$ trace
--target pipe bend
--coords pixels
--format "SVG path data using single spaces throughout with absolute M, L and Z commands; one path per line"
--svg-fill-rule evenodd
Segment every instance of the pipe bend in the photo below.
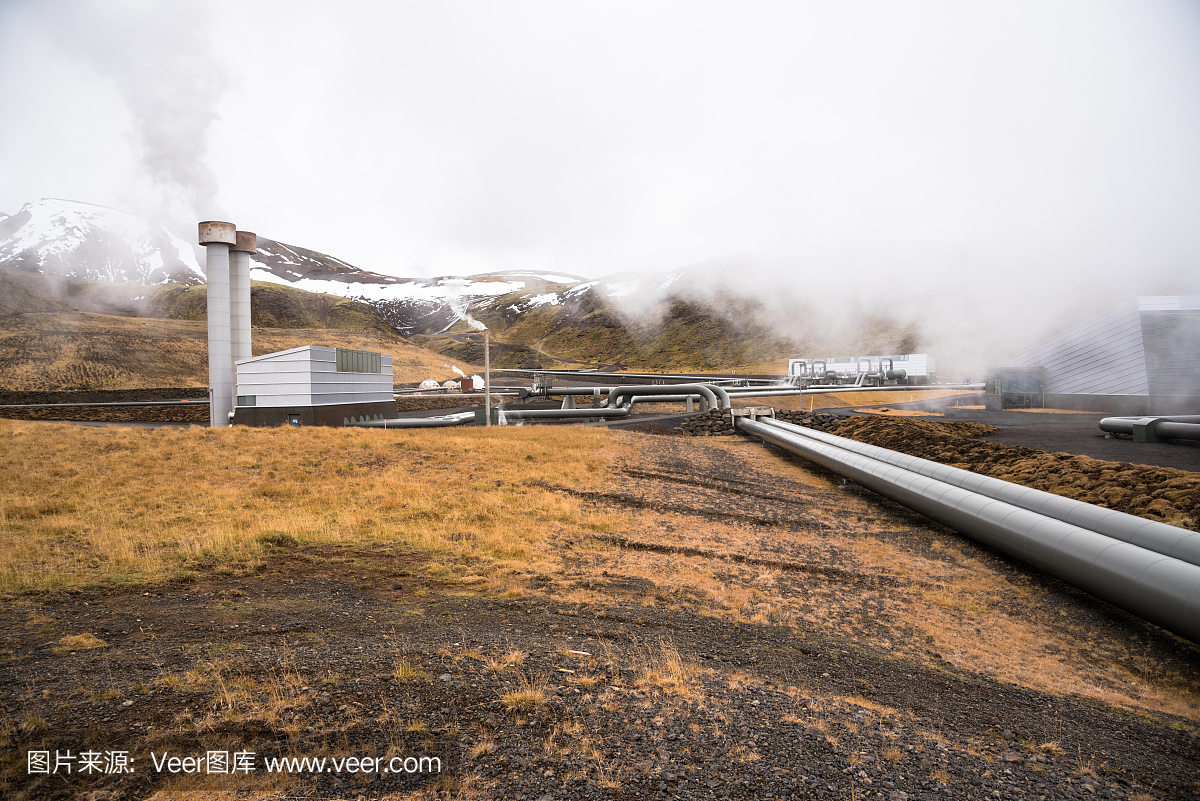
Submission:
M 607 405 L 614 405 L 619 397 L 626 396 L 630 397 L 656 395 L 701 394 L 712 408 L 730 408 L 729 394 L 723 389 L 707 384 L 675 384 L 671 385 L 644 385 L 622 386 L 615 387 L 609 392 Z

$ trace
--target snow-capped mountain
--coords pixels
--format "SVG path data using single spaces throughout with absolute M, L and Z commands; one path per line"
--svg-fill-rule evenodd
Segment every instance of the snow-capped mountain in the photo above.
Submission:
M 0 215 L 0 268 L 112 282 L 150 284 L 201 284 L 205 280 L 192 246 L 171 232 L 136 215 L 110 208 L 76 201 L 44 198 L 27 204 L 16 215 Z
M 565 273 L 506 271 L 483 275 L 401 278 L 365 270 L 328 255 L 260 236 L 258 252 L 251 259 L 251 279 L 360 300 L 373 306 L 404 335 L 442 333 L 470 315 L 472 309 L 491 312 L 508 322 L 531 310 L 552 307 L 578 308 L 583 300 L 627 305 L 659 299 L 690 270 L 657 273 L 621 273 L 593 280 Z M 25 205 L 16 215 L 0 215 L 0 269 L 127 283 L 200 285 L 206 281 L 194 247 L 177 235 L 138 216 L 110 208 L 71 200 L 45 198 Z

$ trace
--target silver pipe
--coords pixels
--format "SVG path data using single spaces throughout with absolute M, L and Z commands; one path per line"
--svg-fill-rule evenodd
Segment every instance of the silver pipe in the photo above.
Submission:
M 973 538 L 1043 570 L 1099 598 L 1200 644 L 1200 567 L 1102 534 L 929 478 L 835 446 L 803 437 L 741 416 L 734 421 L 737 428 L 779 446 Z
M 537 410 L 530 409 L 514 410 L 504 410 L 502 416 L 505 421 L 516 420 L 593 418 L 619 418 L 628 416 L 630 412 L 630 407 L 604 408 L 547 409 Z
M 206 247 L 206 262 L 210 412 L 210 427 L 221 428 L 229 426 L 229 414 L 234 408 L 230 322 L 230 278 L 229 259 L 230 247 L 237 244 L 236 227 L 233 223 L 218 221 L 199 222 L 199 243 Z
M 1187 423 L 1164 420 L 1155 424 L 1154 428 L 1155 434 L 1159 437 L 1194 440 L 1200 440 L 1200 425 L 1192 423 Z
M 688 394 L 700 394 L 709 404 L 713 408 L 717 407 L 719 398 L 721 408 L 727 409 L 731 407 L 729 394 L 722 388 L 707 384 L 676 384 L 674 385 L 643 385 L 621 386 L 612 388 L 608 394 L 608 406 L 613 406 L 617 404 L 617 399 L 623 396 L 671 395 Z
M 208 405 L 210 401 L 194 399 L 195 400 L 150 401 L 106 402 L 78 403 L 34 404 L 18 404 L 0 405 L 0 409 L 11 408 L 11 409 L 62 408 L 95 407 L 99 408 L 110 407 L 142 407 L 165 406 Z
M 467 412 L 453 415 L 418 418 L 402 418 L 379 420 L 371 420 L 360 422 L 350 422 L 347 427 L 377 428 L 385 429 L 420 428 L 445 427 L 465 424 L 475 421 L 475 412 Z
M 1200 416 L 1194 415 L 1166 416 L 1147 415 L 1139 417 L 1110 417 L 1102 419 L 1099 424 L 1100 429 L 1110 433 L 1118 433 L 1130 435 L 1145 436 L 1145 432 L 1150 432 L 1145 441 L 1155 441 L 1160 438 L 1200 440 Z M 1138 434 L 1140 428 L 1142 433 Z
M 768 417 L 762 421 L 768 426 L 870 458 L 960 488 L 1074 525 L 1081 526 L 1105 536 L 1200 566 L 1200 533 L 1075 500 L 902 453 L 806 428 Z

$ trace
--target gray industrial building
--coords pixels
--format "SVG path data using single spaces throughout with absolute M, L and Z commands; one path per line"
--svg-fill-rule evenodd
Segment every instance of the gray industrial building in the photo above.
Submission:
M 1200 413 L 1200 296 L 1141 297 L 1004 360 L 989 384 L 990 405 L 1024 406 L 1080 410 L 1135 415 Z

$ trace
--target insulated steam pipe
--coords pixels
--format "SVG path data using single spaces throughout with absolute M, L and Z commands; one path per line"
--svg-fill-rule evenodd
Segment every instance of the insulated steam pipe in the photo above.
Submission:
M 521 420 L 554 419 L 605 418 L 620 418 L 628 416 L 630 412 L 630 407 L 609 408 L 543 409 L 539 410 L 533 409 L 513 410 L 505 409 L 502 414 L 504 421 Z
M 194 399 L 192 400 L 139 401 L 113 402 L 75 403 L 35 404 L 16 404 L 0 405 L 0 409 L 30 409 L 43 408 L 116 407 L 145 407 L 168 406 L 208 405 L 210 401 Z
M 1099 424 L 1100 429 L 1110 433 L 1135 435 L 1135 426 L 1146 426 L 1153 438 L 1166 438 L 1200 440 L 1200 416 L 1194 415 L 1166 416 L 1148 415 L 1141 417 L 1110 417 L 1102 419 Z
M 1200 644 L 1200 566 L 1167 556 L 937 480 L 740 416 L 735 422 L 737 428 L 798 455 L 988 545 L 1031 564 L 1095 596 Z
M 346 427 L 378 428 L 385 429 L 445 427 L 472 423 L 475 419 L 475 412 L 467 412 L 453 415 L 418 418 L 402 418 L 353 422 L 349 423 Z
M 870 458 L 960 488 L 1074 525 L 1083 527 L 1103 535 L 1200 566 L 1200 533 L 1075 500 L 891 450 L 817 431 L 775 419 L 765 418 L 761 421 L 768 426 Z
M 199 242 L 206 250 L 209 384 L 210 396 L 210 427 L 221 428 L 229 426 L 229 414 L 234 408 L 230 322 L 230 247 L 237 244 L 236 227 L 233 223 L 218 221 L 199 222 Z
M 607 405 L 611 407 L 617 405 L 618 399 L 623 396 L 630 396 L 699 394 L 708 401 L 710 408 L 718 408 L 718 399 L 720 399 L 720 408 L 731 408 L 730 397 L 724 388 L 708 384 L 674 384 L 672 385 L 639 385 L 614 387 L 609 391 Z

